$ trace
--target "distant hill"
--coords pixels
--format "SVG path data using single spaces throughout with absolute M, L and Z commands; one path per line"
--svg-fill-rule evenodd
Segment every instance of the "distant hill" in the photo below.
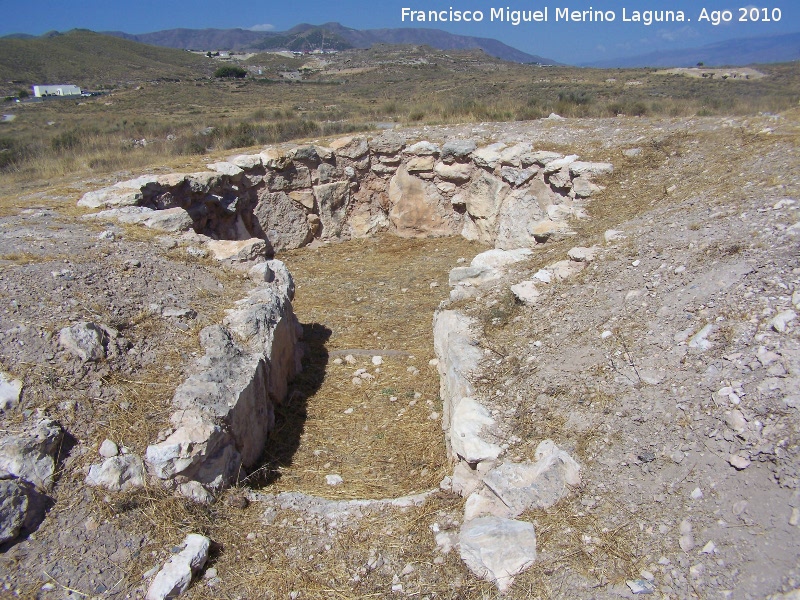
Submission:
M 602 68 L 669 67 L 691 67 L 701 62 L 706 66 L 742 66 L 750 64 L 796 61 L 800 59 L 800 33 L 774 35 L 733 39 L 688 49 L 655 52 L 637 56 L 593 62 L 582 66 Z
M 141 34 L 132 34 L 116 31 L 102 32 L 106 35 L 114 36 L 140 43 L 176 49 L 197 50 L 244 50 L 258 43 L 264 39 L 265 33 L 241 29 L 186 29 L 180 28 Z
M 22 85 L 70 83 L 86 88 L 119 82 L 133 82 L 168 78 L 175 79 L 203 76 L 212 73 L 214 66 L 211 61 L 188 52 L 142 44 L 85 30 L 73 30 L 62 34 L 49 33 L 44 36 L 33 38 L 5 37 L 0 39 L 0 82 L 16 81 L 16 88 Z
M 551 59 L 523 52 L 494 39 L 456 35 L 437 29 L 411 28 L 359 30 L 346 27 L 338 23 L 326 23 L 322 25 L 301 24 L 285 32 L 257 32 L 239 29 L 206 29 L 198 30 L 174 29 L 134 35 L 118 32 L 108 32 L 108 34 L 152 45 L 183 49 L 249 51 L 280 50 L 309 51 L 324 49 L 343 50 L 353 48 L 368 48 L 375 44 L 399 44 L 426 45 L 442 50 L 479 48 L 491 56 L 512 62 L 527 63 L 558 64 Z

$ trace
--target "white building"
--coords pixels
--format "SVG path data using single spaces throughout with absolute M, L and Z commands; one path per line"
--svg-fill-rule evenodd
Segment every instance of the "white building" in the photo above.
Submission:
M 34 96 L 38 98 L 50 96 L 77 96 L 81 95 L 81 90 L 78 86 L 72 85 L 34 85 L 33 90 Z

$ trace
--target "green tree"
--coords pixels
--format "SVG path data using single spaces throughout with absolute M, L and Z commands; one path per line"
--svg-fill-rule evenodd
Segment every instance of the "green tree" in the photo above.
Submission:
M 214 73 L 214 77 L 221 78 L 243 78 L 247 75 L 247 71 L 240 67 L 233 65 L 225 65 L 218 68 Z

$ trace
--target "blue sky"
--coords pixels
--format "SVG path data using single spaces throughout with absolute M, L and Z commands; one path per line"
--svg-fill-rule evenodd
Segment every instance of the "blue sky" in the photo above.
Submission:
M 453 33 L 494 38 L 527 52 L 569 63 L 578 63 L 639 54 L 657 50 L 691 47 L 731 38 L 800 31 L 800 11 L 795 0 L 775 0 L 767 4 L 753 4 L 751 0 L 644 0 L 535 0 L 499 0 L 495 2 L 484 0 L 309 0 L 302 2 L 263 0 L 239 0 L 235 3 L 219 0 L 41 0 L 0 0 L 0 35 L 19 33 L 40 34 L 50 30 L 65 31 L 74 28 L 85 28 L 97 31 L 119 30 L 131 33 L 141 33 L 172 28 L 253 28 L 284 30 L 302 22 L 318 24 L 333 20 L 358 29 L 412 26 L 436 27 Z M 485 19 L 480 23 L 404 23 L 401 19 L 402 7 L 425 11 L 483 11 Z M 548 10 L 548 22 L 513 24 L 490 20 L 491 8 L 506 8 L 520 10 Z M 587 10 L 591 7 L 595 10 L 612 11 L 616 18 L 614 22 L 555 22 L 555 9 Z M 634 21 L 623 22 L 623 8 L 629 18 L 636 11 L 684 11 L 687 22 L 654 23 L 648 26 Z M 760 16 L 777 16 L 776 8 L 782 13 L 779 22 L 739 22 L 740 7 Z M 730 10 L 732 22 L 715 25 L 708 21 L 698 21 L 704 7 L 710 18 L 714 11 Z

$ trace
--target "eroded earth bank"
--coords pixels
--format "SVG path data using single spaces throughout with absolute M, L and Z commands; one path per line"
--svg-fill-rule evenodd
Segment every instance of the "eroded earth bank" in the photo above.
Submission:
M 26 597 L 161 597 L 190 583 L 184 597 L 551 597 L 782 598 L 800 585 L 798 462 L 800 247 L 797 153 L 798 113 L 747 118 L 553 120 L 416 129 L 273 148 L 216 161 L 206 172 L 129 174 L 101 182 L 66 181 L 40 192 L 2 197 L 0 345 L 2 541 L 0 576 L 4 594 Z

